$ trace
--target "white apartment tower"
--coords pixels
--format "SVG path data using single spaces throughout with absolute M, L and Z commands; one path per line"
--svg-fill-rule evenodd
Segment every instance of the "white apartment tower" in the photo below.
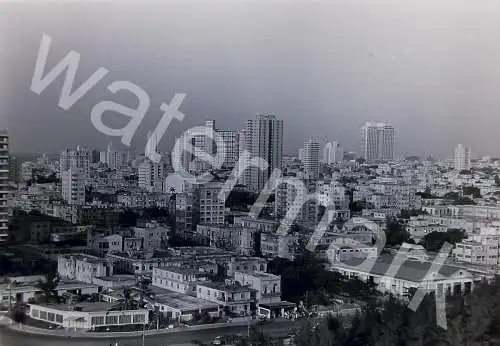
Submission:
M 471 167 L 471 152 L 470 148 L 466 147 L 465 147 L 461 144 L 460 144 L 455 148 L 454 153 L 454 166 L 455 170 L 459 171 L 464 170 L 469 170 Z
M 250 153 L 252 157 L 264 159 L 268 164 L 265 170 L 257 167 L 250 167 L 245 170 L 244 175 L 244 182 L 253 192 L 260 192 L 267 182 L 274 169 L 282 169 L 283 137 L 283 121 L 276 118 L 276 116 L 271 114 L 259 115 L 254 119 L 246 121 L 246 141 L 245 145 Z
M 61 192 L 63 200 L 69 204 L 76 205 L 85 205 L 85 175 L 81 169 L 75 168 L 71 168 L 66 170 L 61 173 Z
M 319 155 L 320 151 L 319 143 L 313 140 L 309 140 L 304 143 L 304 162 L 303 160 L 304 168 L 305 178 L 315 180 L 319 179 L 319 165 L 320 159 Z
M 365 159 L 368 163 L 375 162 L 390 161 L 394 159 L 395 129 L 391 126 L 384 123 L 366 123 L 362 128 L 361 151 L 361 157 Z
M 8 212 L 7 201 L 9 193 L 9 139 L 8 134 L 6 130 L 0 130 L 0 242 L 5 242 L 8 238 Z
M 343 159 L 342 151 L 341 147 L 338 142 L 332 141 L 334 142 L 330 142 L 326 143 L 323 149 L 322 158 L 322 162 L 328 165 L 344 160 Z

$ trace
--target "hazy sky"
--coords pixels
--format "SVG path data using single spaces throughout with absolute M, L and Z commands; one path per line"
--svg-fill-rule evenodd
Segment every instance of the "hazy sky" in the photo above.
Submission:
M 161 143 L 161 149 L 167 150 L 179 132 L 210 118 L 215 119 L 218 128 L 241 128 L 245 120 L 263 112 L 272 112 L 284 120 L 285 152 L 295 151 L 306 139 L 337 140 L 350 150 L 358 150 L 361 125 L 367 121 L 385 121 L 396 127 L 396 148 L 398 153 L 450 155 L 457 142 L 471 145 L 474 153 L 500 155 L 500 2 L 496 0 L 331 0 L 317 1 L 233 0 L 117 1 L 112 2 L 0 2 L 0 126 L 9 128 L 13 150 L 19 152 L 54 152 L 64 147 L 83 144 L 93 147 L 104 147 L 108 139 L 95 129 L 90 121 L 90 111 L 97 102 L 110 100 L 135 108 L 137 100 L 125 91 L 114 94 L 105 88 L 116 79 L 130 81 L 143 88 L 151 96 L 151 105 L 140 131 L 135 134 L 134 143 L 137 148 L 144 147 L 146 132 L 153 129 L 161 117 L 160 102 L 169 102 L 175 92 L 186 92 L 187 96 L 181 108 L 187 119 L 170 127 Z M 75 84 L 79 85 L 101 66 L 111 72 L 72 108 L 66 112 L 57 106 L 63 78 L 59 79 L 38 96 L 29 89 L 43 32 L 53 38 L 48 64 L 49 69 L 70 50 L 80 52 L 81 60 Z

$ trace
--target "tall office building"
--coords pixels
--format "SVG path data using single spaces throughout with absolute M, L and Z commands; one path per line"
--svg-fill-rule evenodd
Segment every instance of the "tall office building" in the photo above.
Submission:
M 85 174 L 82 169 L 70 167 L 70 168 L 62 172 L 61 173 L 61 193 L 63 200 L 70 204 L 77 205 L 81 205 L 85 204 Z
M 298 160 L 302 162 L 304 161 L 305 153 L 305 149 L 303 148 L 299 148 L 298 151 Z
M 375 162 L 392 161 L 394 157 L 395 131 L 393 127 L 384 123 L 367 123 L 362 128 L 361 151 L 361 157 L 365 159 L 368 163 Z
M 20 168 L 19 161 L 16 156 L 10 155 L 9 158 L 9 180 L 10 180 L 15 183 L 19 182 L 19 174 Z
M 9 141 L 8 134 L 6 130 L 0 130 L 0 242 L 5 242 L 8 238 L 8 208 L 7 204 L 8 196 L 10 192 L 9 185 Z
M 245 144 L 252 157 L 262 158 L 268 163 L 268 167 L 265 169 L 254 167 L 249 167 L 244 171 L 245 183 L 253 192 L 260 192 L 267 182 L 274 169 L 282 169 L 283 137 L 283 121 L 276 118 L 277 116 L 270 114 L 259 115 L 254 119 L 246 121 L 246 137 Z
M 146 158 L 138 167 L 138 186 L 143 189 L 150 191 L 154 191 L 158 192 L 163 191 L 163 185 L 165 177 L 164 164 L 163 160 L 157 163 Z
M 334 142 L 330 142 L 326 143 L 323 149 L 322 158 L 322 162 L 329 165 L 343 160 L 343 152 L 341 147 L 337 142 L 333 141 Z
M 216 130 L 216 142 L 218 150 L 223 147 L 224 151 L 224 159 L 222 165 L 222 169 L 233 169 L 237 162 L 239 157 L 238 140 L 238 133 L 233 130 Z
M 461 144 L 460 144 L 455 148 L 454 153 L 454 166 L 455 170 L 459 171 L 464 170 L 470 170 L 471 166 L 471 152 L 470 148 L 466 147 L 465 147 Z
M 308 179 L 317 180 L 319 177 L 319 163 L 320 159 L 319 154 L 320 150 L 319 143 L 313 140 L 309 140 L 304 143 L 304 162 L 303 160 L 305 178 Z
M 61 152 L 60 159 L 60 174 L 65 171 L 71 168 L 74 169 L 79 169 L 81 173 L 87 180 L 90 175 L 91 152 L 86 148 L 78 146 L 76 149 L 66 149 Z

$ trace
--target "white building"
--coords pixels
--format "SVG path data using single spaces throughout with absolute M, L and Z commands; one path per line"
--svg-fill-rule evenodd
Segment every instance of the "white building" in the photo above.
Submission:
M 454 166 L 455 170 L 459 171 L 464 170 L 470 170 L 471 166 L 471 150 L 472 149 L 464 147 L 461 143 L 455 148 L 454 153 Z
M 248 167 L 245 171 L 244 180 L 244 184 L 248 186 L 253 192 L 260 192 L 265 185 L 274 169 L 282 169 L 283 139 L 283 121 L 276 118 L 276 115 L 267 114 L 265 115 L 259 115 L 254 119 L 246 121 L 246 141 L 245 146 L 250 153 L 252 157 L 264 159 L 268 164 L 267 169 L 260 169 L 257 167 Z
M 90 171 L 91 153 L 89 149 L 83 147 L 77 146 L 77 149 L 66 149 L 60 153 L 60 166 L 59 171 L 61 173 L 70 169 L 80 170 L 86 180 L 89 178 Z
M 202 283 L 197 283 L 197 298 L 207 300 L 219 304 L 223 309 L 225 313 L 241 315 L 249 314 L 256 302 L 256 291 L 248 286 L 243 286 L 239 284 L 227 284 L 207 281 Z
M 440 296 L 447 295 L 452 295 L 467 294 L 471 292 L 475 284 L 482 280 L 480 277 L 460 267 L 445 264 L 435 271 L 431 270 L 432 263 L 423 261 L 419 259 L 403 259 L 397 265 L 393 273 L 388 272 L 395 257 L 385 256 L 381 256 L 373 263 L 367 261 L 361 264 L 357 261 L 352 263 L 341 262 L 333 264 L 332 269 L 350 278 L 357 278 L 363 281 L 374 283 L 379 291 L 393 294 L 397 297 L 403 299 L 409 299 L 411 295 L 415 290 L 420 288 L 427 292 L 433 292 Z
M 68 204 L 81 205 L 85 204 L 85 175 L 80 169 L 76 168 L 72 168 L 61 172 L 61 192 L 63 200 L 67 202 Z
M 366 123 L 362 128 L 361 151 L 361 157 L 365 159 L 368 162 L 392 161 L 394 157 L 395 131 L 393 127 L 384 123 Z
M 93 303 L 79 303 L 74 306 L 66 304 L 48 304 L 44 305 L 36 304 L 30 304 L 30 308 L 29 315 L 31 318 L 55 324 L 65 328 L 70 328 L 88 330 L 98 327 L 133 325 L 142 325 L 148 323 L 149 311 L 144 309 L 111 311 L 113 304 L 102 302 L 97 302 Z
M 303 148 L 299 148 L 298 151 L 298 160 L 302 162 L 304 162 L 305 154 L 305 149 Z
M 172 266 L 170 267 L 161 267 L 153 268 L 152 281 L 152 285 L 161 288 L 193 296 L 196 296 L 196 286 L 197 282 L 203 281 L 207 280 L 208 273 L 190 268 L 176 267 Z
M 375 246 L 370 246 L 353 240 L 348 238 L 340 237 L 333 241 L 329 246 L 327 252 L 327 256 L 331 263 L 336 262 L 342 262 L 350 260 L 356 258 L 360 259 L 373 258 L 377 257 L 378 253 L 378 248 Z
M 304 162 L 303 160 L 304 168 L 304 173 L 306 178 L 316 180 L 319 178 L 319 165 L 320 159 L 319 155 L 320 152 L 319 143 L 313 140 L 309 140 L 304 143 Z
M 328 165 L 338 162 L 342 161 L 343 159 L 343 154 L 342 149 L 338 142 L 332 141 L 334 142 L 330 142 L 326 143 L 323 149 L 322 158 L 322 162 Z
M 8 199 L 10 193 L 9 182 L 9 139 L 8 134 L 6 130 L 0 130 L 0 242 L 6 241 L 8 237 L 8 209 L 7 205 Z
M 69 279 L 87 283 L 94 283 L 94 278 L 105 277 L 113 275 L 113 265 L 108 261 L 98 257 L 81 254 L 74 254 L 72 255 L 62 255 L 58 256 L 58 272 L 61 278 Z
M 234 275 L 235 281 L 239 282 L 243 286 L 249 286 L 257 291 L 256 298 L 258 303 L 270 304 L 281 302 L 281 276 L 275 275 L 269 273 L 252 271 L 236 271 Z
M 491 265 L 496 266 L 500 264 L 500 232 L 498 227 L 484 227 L 486 228 L 481 228 L 479 234 L 471 234 L 468 239 L 456 244 L 452 252 L 452 257 L 456 260 L 460 262 L 484 265 Z

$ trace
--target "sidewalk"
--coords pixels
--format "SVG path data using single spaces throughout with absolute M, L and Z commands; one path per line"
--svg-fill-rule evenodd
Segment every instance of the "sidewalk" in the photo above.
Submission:
M 58 329 L 44 329 L 21 324 L 15 322 L 6 316 L 0 316 L 0 324 L 9 329 L 24 333 L 39 335 L 45 335 L 76 338 L 108 338 L 137 337 L 143 335 L 143 331 L 123 332 L 89 332 L 76 330 Z M 220 323 L 194 326 L 187 328 L 161 329 L 157 330 L 146 330 L 144 335 L 157 335 L 175 333 L 189 332 L 201 330 L 215 329 L 232 326 L 243 326 L 248 324 L 248 320 L 243 321 L 235 321 L 227 323 Z M 250 325 L 258 322 L 256 321 L 251 321 Z

